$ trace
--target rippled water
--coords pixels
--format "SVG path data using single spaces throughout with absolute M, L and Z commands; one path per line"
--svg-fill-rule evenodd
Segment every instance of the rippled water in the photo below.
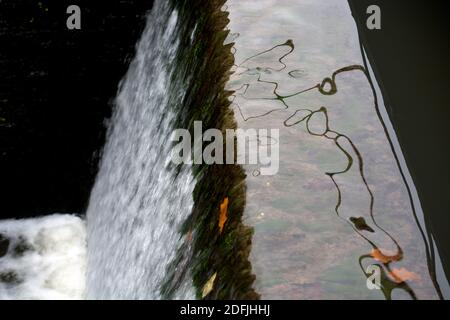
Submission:
M 422 235 L 420 209 L 411 205 L 407 187 L 403 180 L 389 140 L 381 118 L 376 107 L 384 108 L 376 84 L 371 87 L 370 66 L 365 66 L 356 27 L 346 0 L 315 1 L 311 0 L 263 0 L 257 2 L 246 0 L 229 0 L 226 7 L 230 14 L 230 42 L 235 42 L 234 49 L 236 64 L 227 88 L 235 91 L 233 105 L 239 126 L 243 128 L 280 128 L 279 148 L 280 152 L 280 172 L 272 177 L 258 175 L 258 166 L 246 166 L 248 190 L 247 194 L 246 223 L 255 228 L 251 258 L 257 289 L 265 299 L 384 299 L 438 298 L 436 283 L 431 276 L 434 265 L 427 255 L 429 246 Z M 382 290 L 369 290 L 366 285 L 367 267 L 377 263 L 382 269 Z

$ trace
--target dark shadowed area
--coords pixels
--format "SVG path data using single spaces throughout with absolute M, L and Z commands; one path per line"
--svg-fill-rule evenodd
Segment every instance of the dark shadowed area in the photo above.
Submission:
M 139 1 L 99 0 L 92 1 L 72 0 L 5 0 L 0 2 L 0 164 L 1 218 L 34 216 L 58 212 L 79 213 L 84 212 L 97 169 L 97 165 L 105 133 L 104 119 L 109 117 L 113 99 L 120 81 L 127 69 L 129 61 L 134 55 L 135 44 L 144 26 L 146 13 L 152 6 L 152 0 Z M 81 7 L 81 30 L 68 30 L 66 26 L 67 7 L 73 3 Z

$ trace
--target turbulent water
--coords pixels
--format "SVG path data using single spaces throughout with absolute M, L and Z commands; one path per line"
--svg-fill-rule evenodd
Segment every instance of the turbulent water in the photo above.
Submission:
M 84 297 L 85 283 L 86 242 L 85 225 L 84 221 L 77 216 L 56 214 L 40 218 L 20 220 L 5 220 L 0 222 L 0 300 L 7 299 L 80 299 Z
M 98 176 L 92 192 L 87 215 L 88 250 L 87 297 L 93 299 L 161 299 L 161 289 L 168 267 L 181 243 L 179 229 L 181 224 L 191 212 L 193 203 L 192 194 L 194 185 L 190 167 L 185 166 L 178 171 L 170 162 L 171 145 L 169 139 L 173 129 L 176 103 L 182 100 L 186 89 L 171 82 L 175 69 L 175 59 L 179 48 L 178 29 L 180 24 L 177 11 L 171 8 L 169 1 L 156 1 L 147 21 L 147 25 L 138 44 L 136 55 L 119 89 Z M 177 298 L 194 298 L 193 288 L 189 280 L 178 289 Z

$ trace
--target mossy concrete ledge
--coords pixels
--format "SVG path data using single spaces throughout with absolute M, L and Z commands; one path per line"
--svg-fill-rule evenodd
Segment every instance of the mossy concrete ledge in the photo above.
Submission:
M 204 299 L 259 299 L 259 294 L 253 289 L 254 277 L 249 259 L 253 229 L 244 225 L 242 219 L 246 198 L 245 173 L 240 165 L 203 165 L 194 165 L 193 169 L 196 180 L 196 186 L 193 194 L 194 204 L 192 213 L 184 225 L 181 231 L 186 241 L 168 271 L 167 281 L 162 288 L 163 297 L 172 297 L 183 277 L 192 277 L 195 286 L 197 298 Z M 223 11 L 225 0 L 181 0 L 172 2 L 182 21 L 182 46 L 177 58 L 177 73 L 173 81 L 185 81 L 189 88 L 183 99 L 182 108 L 178 113 L 177 127 L 189 129 L 193 137 L 193 121 L 202 121 L 203 131 L 214 127 L 223 131 L 237 127 L 229 98 L 232 93 L 225 90 L 225 85 L 229 78 L 234 59 L 231 49 L 233 44 L 223 45 L 229 31 L 225 30 L 229 22 L 227 12 Z M 221 231 L 219 227 L 220 204 L 228 197 L 227 219 Z M 204 288 L 213 278 L 212 287 L 205 291 Z

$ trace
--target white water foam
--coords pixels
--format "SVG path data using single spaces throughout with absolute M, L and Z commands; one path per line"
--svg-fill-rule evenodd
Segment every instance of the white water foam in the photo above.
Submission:
M 78 216 L 56 214 L 44 217 L 20 220 L 6 220 L 0 221 L 0 232 L 3 244 L 8 243 L 6 254 L 0 258 L 0 299 L 80 299 L 84 298 L 85 284 L 86 254 L 86 237 L 85 222 Z
M 175 116 L 173 105 L 181 102 L 187 89 L 180 85 L 174 85 L 175 61 L 179 43 L 179 20 L 177 12 L 171 9 L 168 1 L 160 0 L 155 3 L 138 46 L 136 55 L 120 87 L 98 175 L 92 192 L 87 215 L 88 247 L 87 298 L 92 299 L 162 299 L 161 286 L 164 282 L 168 268 L 181 244 L 179 229 L 192 210 L 193 203 L 192 194 L 194 186 L 191 168 L 185 165 L 178 171 L 171 163 L 171 147 L 170 138 L 173 128 Z M 194 294 L 191 280 L 181 284 L 175 296 L 179 298 L 193 298 Z

